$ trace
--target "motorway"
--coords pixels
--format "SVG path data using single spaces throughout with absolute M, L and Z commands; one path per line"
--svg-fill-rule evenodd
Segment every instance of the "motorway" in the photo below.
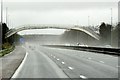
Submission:
M 21 69 L 16 71 L 14 75 L 13 74 L 14 78 L 79 78 L 83 79 L 92 78 L 118 78 L 118 57 L 109 55 L 102 54 L 89 52 L 73 50 L 65 49 L 54 48 L 39 46 L 41 45 L 33 43 L 28 43 L 23 47 L 26 49 L 27 53 L 26 58 L 25 56 L 24 62 L 22 65 Z

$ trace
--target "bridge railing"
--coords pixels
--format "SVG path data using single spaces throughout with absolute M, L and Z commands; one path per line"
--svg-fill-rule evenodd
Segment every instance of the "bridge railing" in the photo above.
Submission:
M 70 25 L 50 25 L 42 24 L 44 25 L 41 24 L 39 25 L 24 25 L 18 28 L 18 27 L 9 31 L 10 32 L 6 33 L 6 38 L 9 37 L 14 34 L 20 31 L 30 29 L 43 29 L 48 28 L 61 29 L 66 29 L 79 30 L 84 32 L 96 39 L 99 40 L 100 38 L 98 34 L 93 31 L 92 31 L 88 29 L 85 29 L 88 27 L 84 28 L 82 26 Z

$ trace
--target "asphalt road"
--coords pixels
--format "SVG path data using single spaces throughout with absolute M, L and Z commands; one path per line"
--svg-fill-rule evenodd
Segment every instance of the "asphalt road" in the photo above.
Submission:
M 26 52 L 24 48 L 21 47 L 21 45 L 17 45 L 19 46 L 16 46 L 14 50 L 8 54 L 7 54 L 0 58 L 0 79 L 1 80 L 1 79 L 4 80 L 4 79 L 1 78 L 10 78 L 14 73 L 16 69 L 21 63 L 24 57 Z
M 27 54 L 26 58 L 22 67 L 19 71 L 20 72 L 17 72 L 13 75 L 16 75 L 15 78 L 79 78 L 83 79 L 92 78 L 118 78 L 118 57 L 113 56 L 109 55 L 94 53 L 90 52 L 80 51 L 65 49 L 54 48 L 46 47 L 41 46 L 37 44 L 30 44 L 28 43 L 25 48 L 26 48 Z

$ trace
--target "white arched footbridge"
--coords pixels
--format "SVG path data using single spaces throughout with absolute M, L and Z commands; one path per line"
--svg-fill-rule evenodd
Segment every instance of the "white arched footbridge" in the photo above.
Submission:
M 98 40 L 100 39 L 99 35 L 94 31 L 88 27 L 82 27 L 74 25 L 66 25 L 68 26 L 64 25 L 25 25 L 21 26 L 18 28 L 19 27 L 11 29 L 6 33 L 6 38 L 7 38 L 13 35 L 13 34 L 17 34 L 16 33 L 24 30 L 35 29 L 47 29 L 51 28 L 56 29 L 61 29 L 72 30 L 76 30 L 84 32 L 94 38 Z

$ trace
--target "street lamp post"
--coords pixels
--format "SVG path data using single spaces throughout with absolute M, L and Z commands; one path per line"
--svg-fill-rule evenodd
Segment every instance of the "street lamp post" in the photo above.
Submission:
M 8 27 L 8 8 L 6 6 L 6 24 Z
M 3 0 L 1 0 L 1 25 L 3 22 Z
M 1 17 L 0 30 L 0 50 L 2 50 L 2 26 L 3 14 L 3 1 L 1 0 Z
M 112 21 L 113 17 L 112 16 L 112 7 L 111 10 L 111 27 L 113 22 Z
M 88 16 L 88 26 L 90 26 L 90 21 L 89 20 L 90 16 Z
M 111 30 L 113 23 L 112 18 L 113 20 L 112 13 L 112 8 L 110 9 L 111 11 L 111 23 L 110 34 L 110 45 L 112 45 L 112 35 Z

